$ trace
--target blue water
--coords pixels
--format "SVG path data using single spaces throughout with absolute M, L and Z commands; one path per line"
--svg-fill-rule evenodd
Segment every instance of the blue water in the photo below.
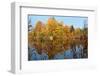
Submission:
M 58 53 L 54 55 L 53 59 L 70 59 L 77 58 L 81 58 L 81 56 L 83 49 L 82 45 L 78 46 L 77 47 L 76 45 L 75 50 L 71 49 L 66 50 L 63 52 Z M 31 48 L 30 49 L 31 54 L 30 52 L 31 56 L 30 54 L 30 60 L 48 60 L 49 59 L 47 54 L 46 53 L 38 54 L 36 50 L 37 49 Z

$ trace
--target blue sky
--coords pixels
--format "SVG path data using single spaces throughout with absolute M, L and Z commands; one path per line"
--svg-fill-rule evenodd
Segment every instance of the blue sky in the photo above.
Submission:
M 43 21 L 41 22 L 46 23 L 48 19 L 49 18 L 54 17 L 57 21 L 61 22 L 61 20 L 64 24 L 68 25 L 72 25 L 76 28 L 79 28 L 77 27 L 82 28 L 84 27 L 84 24 L 88 24 L 88 18 L 87 17 L 73 16 L 49 16 L 35 15 L 29 15 L 28 17 L 28 21 L 31 20 L 31 25 L 34 27 L 37 21 Z

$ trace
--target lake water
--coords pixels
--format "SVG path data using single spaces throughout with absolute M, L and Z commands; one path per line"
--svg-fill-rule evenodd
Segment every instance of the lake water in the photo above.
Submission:
M 44 53 L 44 52 L 40 54 L 37 52 L 35 48 L 29 48 L 28 51 L 28 57 L 29 55 L 28 60 L 47 60 L 60 59 L 77 59 L 84 58 L 88 58 L 88 54 L 87 49 L 83 49 L 85 48 L 80 44 L 81 45 L 75 45 L 75 46 L 68 49 L 64 51 L 60 52 L 59 52 L 52 56 L 54 57 L 50 58 L 49 58 L 48 54 Z

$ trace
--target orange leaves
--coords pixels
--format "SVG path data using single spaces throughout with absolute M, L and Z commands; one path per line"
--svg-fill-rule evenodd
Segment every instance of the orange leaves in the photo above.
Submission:
M 49 56 L 49 58 L 52 58 L 52 56 L 59 52 L 61 52 L 68 49 L 70 44 L 72 44 L 74 41 L 79 40 L 80 40 L 81 36 L 82 37 L 84 37 L 84 38 L 81 38 L 83 39 L 85 38 L 85 40 L 83 41 L 87 41 L 87 37 L 85 37 L 87 34 L 87 30 L 85 28 L 85 30 L 78 28 L 74 28 L 73 24 L 72 26 L 64 25 L 64 24 L 59 22 L 53 17 L 54 18 L 49 18 L 46 24 L 45 24 L 40 21 L 38 21 L 33 29 L 28 33 L 28 37 L 29 45 L 31 45 L 31 46 L 36 48 L 39 53 L 46 52 Z M 76 39 L 77 38 L 79 39 Z

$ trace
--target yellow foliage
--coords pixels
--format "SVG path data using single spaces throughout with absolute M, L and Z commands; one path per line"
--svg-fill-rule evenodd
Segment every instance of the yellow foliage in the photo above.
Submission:
M 49 58 L 52 58 L 52 56 L 59 52 L 61 52 L 69 48 L 69 45 L 76 40 L 77 37 L 79 42 L 81 37 L 86 36 L 86 34 L 84 35 L 84 31 L 80 31 L 83 29 L 77 28 L 75 29 L 72 25 L 71 27 L 67 25 L 62 24 L 64 23 L 59 23 L 58 20 L 57 22 L 55 18 L 49 18 L 46 24 L 44 24 L 40 21 L 37 22 L 35 28 L 28 33 L 28 39 L 29 45 L 36 48 L 38 52 L 38 53 L 42 53 L 42 50 L 46 50 L 45 51 L 49 56 Z M 87 40 L 87 38 L 84 39 Z

